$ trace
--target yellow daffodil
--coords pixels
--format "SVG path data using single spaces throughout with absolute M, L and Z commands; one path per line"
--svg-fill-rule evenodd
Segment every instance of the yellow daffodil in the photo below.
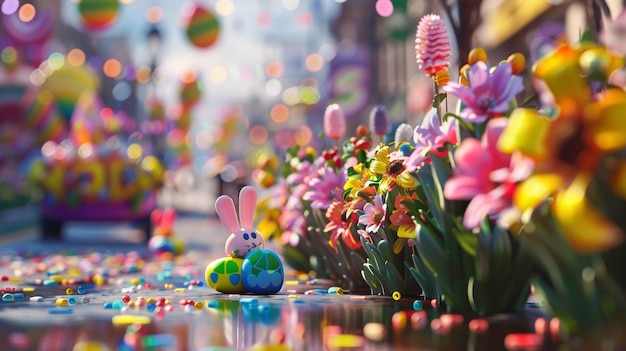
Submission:
M 379 183 L 378 194 L 384 194 L 392 190 L 396 184 L 402 188 L 407 189 L 414 189 L 416 185 L 415 180 L 411 173 L 409 173 L 403 164 L 403 159 L 391 160 L 390 157 L 391 150 L 389 146 L 384 146 L 377 151 L 369 166 L 369 169 L 372 173 L 383 176 Z
M 599 66 L 607 76 L 619 60 L 612 60 L 609 54 L 588 46 L 574 49 L 568 46 L 561 46 L 555 52 L 539 61 L 535 67 L 535 75 L 544 81 L 552 94 L 559 114 L 556 119 L 551 119 L 532 109 L 517 109 L 510 115 L 510 122 L 499 140 L 499 149 L 506 153 L 520 152 L 536 161 L 535 173 L 517 187 L 514 199 L 515 206 L 522 211 L 535 208 L 548 197 L 553 196 L 552 211 L 573 248 L 582 253 L 600 252 L 611 248 L 624 241 L 623 233 L 586 199 L 585 193 L 588 185 L 597 169 L 602 156 L 626 147 L 626 93 L 623 89 L 610 88 L 594 96 L 584 75 L 593 69 L 589 55 L 599 58 Z M 619 190 L 619 182 L 613 182 L 619 195 L 625 193 Z

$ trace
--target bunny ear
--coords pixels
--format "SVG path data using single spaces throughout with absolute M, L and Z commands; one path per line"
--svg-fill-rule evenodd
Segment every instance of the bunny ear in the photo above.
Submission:
M 239 216 L 242 228 L 252 228 L 253 224 L 253 220 L 255 212 L 257 199 L 257 193 L 255 188 L 251 186 L 246 186 L 240 191 L 239 198 Z
M 175 209 L 171 208 L 167 208 L 163 211 L 162 218 L 162 225 L 168 227 L 172 227 L 176 218 L 177 214 Z
M 163 213 L 159 208 L 155 209 L 151 212 L 151 220 L 154 225 L 160 225 L 163 217 Z
M 226 195 L 222 195 L 217 198 L 215 205 L 216 211 L 224 227 L 232 233 L 236 232 L 240 229 L 234 204 L 232 198 Z

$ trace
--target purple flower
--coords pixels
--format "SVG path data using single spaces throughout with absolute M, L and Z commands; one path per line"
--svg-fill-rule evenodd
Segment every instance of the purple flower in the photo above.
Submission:
M 309 188 L 310 189 L 303 194 L 303 199 L 307 201 L 311 201 L 311 208 L 320 209 L 326 210 L 333 201 L 339 202 L 343 202 L 343 188 L 346 181 L 346 170 L 340 169 L 336 174 L 333 168 L 329 167 L 322 167 L 319 172 L 319 177 L 311 179 L 308 184 Z
M 491 74 L 490 69 L 485 62 L 479 61 L 470 67 L 468 74 L 469 87 L 453 82 L 448 83 L 443 89 L 447 92 L 459 98 L 466 107 L 461 111 L 460 116 L 468 122 L 477 123 L 483 122 L 490 118 L 505 112 L 509 109 L 509 102 L 520 92 L 524 89 L 522 77 L 513 74 L 510 63 L 504 62 L 498 65 Z
M 450 118 L 441 125 L 435 109 L 431 109 L 424 118 L 421 125 L 415 128 L 413 138 L 415 144 L 415 148 L 410 156 L 403 162 L 406 168 L 410 173 L 419 168 L 423 162 L 427 161 L 427 153 L 430 152 L 439 157 L 445 157 L 447 154 L 446 143 L 450 143 L 456 145 L 457 141 L 456 126 L 457 122 L 456 119 Z
M 358 223 L 366 226 L 365 230 L 369 233 L 375 233 L 379 231 L 380 226 L 384 224 L 386 217 L 386 204 L 382 204 L 382 197 L 378 194 L 374 196 L 374 203 L 367 202 L 363 209 L 364 213 L 360 215 Z

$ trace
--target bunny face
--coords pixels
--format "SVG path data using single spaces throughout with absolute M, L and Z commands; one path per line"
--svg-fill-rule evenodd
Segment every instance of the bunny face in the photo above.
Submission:
M 261 234 L 252 229 L 241 229 L 230 235 L 226 242 L 225 249 L 228 256 L 244 258 L 243 257 L 248 253 L 254 249 L 260 248 L 264 248 L 264 239 Z
M 255 189 L 250 186 L 246 186 L 240 191 L 239 198 L 239 219 L 235 208 L 234 203 L 231 197 L 223 195 L 217 198 L 215 206 L 218 215 L 224 227 L 230 231 L 230 237 L 227 239 L 225 247 L 226 255 L 233 257 L 238 257 L 242 258 L 249 252 L 254 249 L 264 247 L 264 240 L 261 234 L 253 228 L 253 218 L 256 207 L 257 194 Z

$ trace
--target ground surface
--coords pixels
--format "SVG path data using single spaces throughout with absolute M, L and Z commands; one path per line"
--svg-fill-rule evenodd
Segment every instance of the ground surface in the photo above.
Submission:
M 528 331 L 528 318 L 504 318 L 505 323 L 493 318 L 489 334 L 476 335 L 468 332 L 467 321 L 446 335 L 431 332 L 430 321 L 437 313 L 426 305 L 422 320 L 412 317 L 414 299 L 406 298 L 395 302 L 391 298 L 328 294 L 321 294 L 330 286 L 340 284 L 309 280 L 289 274 L 280 293 L 269 296 L 219 294 L 205 285 L 204 269 L 210 261 L 224 256 L 224 243 L 228 233 L 212 213 L 209 199 L 182 198 L 176 199 L 181 209 L 173 231 L 188 245 L 184 255 L 173 260 L 158 259 L 151 255 L 140 234 L 119 223 L 72 223 L 66 228 L 62 242 L 41 241 L 38 227 L 33 226 L 0 237 L 0 286 L 3 298 L 0 304 L 0 344 L 3 350 L 264 350 L 494 350 L 503 349 L 503 340 L 513 322 L 518 331 Z

